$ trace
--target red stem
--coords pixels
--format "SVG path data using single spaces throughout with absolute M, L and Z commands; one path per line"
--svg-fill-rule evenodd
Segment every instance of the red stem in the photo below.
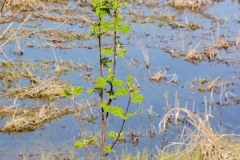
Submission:
M 123 119 L 121 127 L 119 132 L 116 138 L 111 147 L 111 150 L 113 148 L 118 140 L 118 139 L 121 135 L 124 125 L 126 120 L 124 119 Z M 129 96 L 128 105 L 127 103 L 126 113 L 128 113 L 128 111 L 130 104 L 131 100 L 131 96 Z M 106 156 L 109 154 L 107 153 L 104 155 Z
M 104 160 L 104 150 L 105 138 L 106 126 L 104 116 L 105 113 L 103 108 L 101 108 L 102 126 L 102 130 L 101 145 L 101 160 Z M 99 69 L 101 78 L 103 75 L 103 71 L 102 56 L 101 38 L 101 36 L 98 36 L 99 53 L 99 59 L 100 65 Z M 103 90 L 101 90 L 99 96 L 100 94 L 100 100 L 102 104 L 103 101 Z M 99 18 L 99 21 L 101 25 L 101 18 Z M 101 28 L 100 27 L 99 32 L 101 32 Z

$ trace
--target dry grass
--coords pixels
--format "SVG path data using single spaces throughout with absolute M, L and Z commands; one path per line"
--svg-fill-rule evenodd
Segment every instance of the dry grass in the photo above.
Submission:
M 149 80 L 152 81 L 158 82 L 163 79 L 168 80 L 166 79 L 170 77 L 171 79 L 166 82 L 167 83 L 174 82 L 172 83 L 177 83 L 178 75 L 176 73 L 171 75 L 167 75 L 166 72 L 167 74 L 167 70 L 163 69 L 163 70 L 161 69 L 160 71 L 156 73 L 149 77 Z
M 203 9 L 207 4 L 211 4 L 213 3 L 212 0 L 168 0 L 167 4 L 174 7 L 179 8 L 190 8 L 188 9 L 199 11 Z
M 220 53 L 219 55 L 219 50 L 223 49 L 227 49 L 231 47 L 232 45 L 236 45 L 236 42 L 234 41 L 228 41 L 223 38 L 225 37 L 220 37 L 218 41 L 216 43 L 210 44 L 205 44 L 201 42 L 198 43 L 194 48 L 189 50 L 190 51 L 183 51 L 179 52 L 174 49 L 175 48 L 169 47 L 163 47 L 162 49 L 169 53 L 174 57 L 176 57 L 185 56 L 185 60 L 194 64 L 194 63 L 205 60 L 213 61 L 216 60 L 221 60 Z M 198 48 L 203 48 L 205 49 L 200 49 Z
M 217 84 L 217 81 L 221 78 L 219 77 L 218 77 L 212 80 L 208 81 L 208 85 L 206 87 L 202 87 L 198 88 L 198 91 L 202 92 L 206 91 L 210 91 L 222 85 Z
M 41 126 L 45 123 L 51 121 L 51 120 L 60 118 L 62 116 L 73 113 L 74 112 L 67 109 L 69 108 L 66 108 L 59 110 L 53 105 L 51 105 L 48 107 L 45 106 L 41 107 L 28 109 L 10 108 L 1 108 L 0 113 L 0 114 L 5 116 L 12 115 L 12 119 L 8 121 L 5 125 L 0 128 L 0 132 L 23 132 L 32 131 Z
M 202 118 L 197 114 L 189 110 L 184 108 L 180 108 L 176 107 L 176 108 L 169 110 L 163 118 L 161 122 L 159 123 L 160 131 L 161 132 L 167 129 L 167 125 L 173 122 L 176 126 L 179 123 L 183 123 L 182 132 L 179 142 L 174 142 L 169 145 L 165 147 L 160 151 L 160 155 L 164 155 L 162 159 L 168 159 L 191 160 L 196 159 L 209 160 L 215 160 L 238 159 L 240 158 L 239 151 L 239 138 L 236 139 L 237 135 L 225 135 L 227 134 L 222 135 L 215 133 L 212 129 L 209 123 L 209 118 L 212 116 L 208 114 L 204 114 L 204 118 Z
M 49 79 L 44 79 L 36 78 L 32 75 L 30 78 L 32 82 L 29 86 L 22 87 L 10 89 L 5 90 L 4 93 L 4 97 L 6 98 L 13 97 L 17 97 L 20 99 L 31 98 L 52 99 L 50 100 L 60 98 L 63 96 L 59 93 L 63 90 L 69 87 L 69 86 L 67 83 L 60 81 L 55 77 L 53 77 Z
M 59 0 L 0 0 L 1 4 L 3 4 L 1 8 L 1 12 L 6 10 L 11 12 L 11 11 L 15 10 L 16 11 L 32 11 L 40 9 L 46 10 L 49 9 L 49 4 L 58 2 L 62 2 Z
M 146 65 L 147 70 L 150 66 L 150 61 L 148 51 L 146 46 L 144 44 L 143 46 L 142 40 L 141 42 L 137 42 L 137 46 L 140 47 L 141 50 L 145 60 L 146 64 Z

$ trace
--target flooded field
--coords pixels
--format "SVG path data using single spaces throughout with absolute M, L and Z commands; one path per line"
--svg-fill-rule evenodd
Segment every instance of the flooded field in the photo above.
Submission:
M 240 157 L 234 149 L 223 140 L 219 140 L 219 134 L 221 138 L 227 137 L 230 141 L 239 142 L 240 88 L 240 57 L 239 53 L 240 37 L 240 7 L 238 1 L 196 1 L 175 0 L 171 1 L 153 0 L 132 0 L 125 6 L 121 8 L 120 12 L 123 16 L 123 21 L 131 26 L 131 33 L 127 34 L 117 33 L 116 37 L 128 51 L 126 56 L 122 58 L 118 57 L 116 68 L 116 76 L 123 80 L 130 73 L 134 78 L 134 83 L 144 97 L 144 101 L 140 104 L 130 103 L 129 112 L 138 112 L 131 119 L 127 120 L 123 129 L 125 137 L 117 142 L 114 148 L 115 152 L 108 155 L 105 159 L 127 159 L 123 156 L 131 155 L 133 159 L 138 159 L 143 154 L 142 159 L 161 159 L 162 152 L 175 152 L 177 147 L 180 151 L 196 147 L 191 144 L 198 144 L 198 148 L 205 147 L 220 155 L 219 159 L 227 159 L 230 155 L 236 159 Z M 83 130 L 79 121 L 79 116 L 82 121 L 88 138 L 95 140 L 89 147 L 93 155 L 93 159 L 101 159 L 101 110 L 99 93 L 88 94 L 87 90 L 93 87 L 96 82 L 96 78 L 100 76 L 99 67 L 99 53 L 98 39 L 88 34 L 94 22 L 99 20 L 92 10 L 93 6 L 90 1 L 54 0 L 47 1 L 43 0 L 1 0 L 0 35 L 0 67 L 1 102 L 0 111 L 0 159 L 88 159 L 88 153 L 86 148 L 74 148 L 74 142 L 84 138 Z M 82 95 L 74 97 L 74 102 L 69 98 L 63 97 L 62 91 L 70 88 L 74 86 L 84 86 Z M 123 121 L 110 114 L 107 125 L 107 131 L 114 130 L 118 131 Z M 104 34 L 102 41 L 102 48 L 112 47 L 114 33 Z M 121 97 L 112 103 L 125 109 L 128 103 L 128 97 Z M 201 145 L 210 139 L 222 147 L 218 148 L 215 143 L 208 146 Z M 201 153 L 207 159 L 211 152 Z M 112 144 L 112 140 L 108 139 L 106 144 Z M 107 68 L 102 73 L 107 74 Z M 196 134 L 201 136 L 193 138 Z M 206 140 L 199 143 L 200 139 Z

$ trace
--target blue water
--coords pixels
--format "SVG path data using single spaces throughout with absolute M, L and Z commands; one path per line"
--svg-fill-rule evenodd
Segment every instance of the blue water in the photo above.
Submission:
M 126 123 L 124 130 L 127 134 L 126 143 L 122 142 L 116 146 L 116 155 L 121 154 L 121 150 L 126 150 L 133 153 L 147 148 L 155 154 L 157 153 L 156 146 L 160 148 L 164 146 L 164 135 L 159 132 L 159 123 L 167 111 L 169 106 L 175 108 L 176 93 L 180 103 L 180 107 L 188 107 L 191 111 L 193 107 L 200 113 L 206 112 L 204 102 L 204 97 L 210 102 L 211 92 L 200 92 L 196 89 L 203 85 L 197 84 L 193 85 L 192 81 L 198 81 L 201 79 L 213 79 L 219 76 L 222 81 L 227 81 L 235 84 L 223 88 L 217 88 L 213 94 L 214 103 L 210 110 L 214 118 L 211 119 L 211 124 L 213 129 L 219 132 L 224 132 L 228 133 L 232 132 L 239 133 L 239 129 L 238 116 L 240 112 L 239 106 L 232 101 L 228 106 L 219 107 L 216 103 L 220 101 L 224 102 L 224 94 L 229 91 L 239 96 L 239 58 L 238 51 L 235 46 L 226 50 L 218 50 L 221 57 L 230 61 L 231 66 L 221 63 L 204 61 L 193 64 L 184 60 L 184 57 L 174 58 L 162 49 L 167 46 L 173 48 L 177 51 L 188 51 L 192 49 L 201 41 L 201 44 L 198 50 L 203 49 L 205 45 L 215 43 L 219 35 L 224 35 L 227 40 L 235 41 L 240 27 L 239 22 L 236 21 L 236 15 L 240 16 L 239 7 L 237 2 L 220 2 L 213 5 L 208 5 L 206 10 L 202 13 L 214 15 L 219 18 L 227 20 L 221 24 L 204 17 L 203 14 L 194 12 L 186 9 L 180 15 L 174 8 L 165 6 L 159 6 L 155 8 L 149 8 L 137 6 L 136 11 L 140 13 L 141 9 L 145 15 L 151 15 L 155 9 L 164 14 L 174 14 L 179 23 L 183 24 L 187 21 L 193 21 L 201 25 L 201 29 L 194 31 L 183 28 L 182 29 L 174 28 L 165 23 L 161 28 L 157 24 L 160 22 L 146 23 L 142 24 L 136 23 L 132 23 L 133 33 L 121 37 L 120 39 L 129 51 L 127 57 L 118 60 L 117 65 L 117 76 L 124 79 L 127 74 L 133 74 L 140 86 L 145 99 L 141 105 L 131 104 L 129 112 L 138 111 L 139 114 Z M 28 159 L 39 159 L 42 155 L 50 152 L 61 153 L 60 158 L 68 157 L 68 150 L 76 152 L 76 158 L 88 156 L 84 149 L 73 149 L 74 142 L 81 133 L 80 125 L 75 115 L 69 115 L 46 124 L 42 127 L 33 132 L 16 134 L 0 134 L 1 141 L 0 146 L 3 152 L 0 152 L 2 159 L 20 159 L 19 154 L 24 154 L 28 157 L 32 154 L 34 155 Z M 94 85 L 83 80 L 81 75 L 85 73 L 91 73 L 95 77 L 99 76 L 99 64 L 98 57 L 97 40 L 91 39 L 63 44 L 75 46 L 74 49 L 64 49 L 54 48 L 55 53 L 58 60 L 71 61 L 91 66 L 92 71 L 75 71 L 66 75 L 62 75 L 59 79 L 76 85 L 83 85 L 86 89 Z M 2 48 L 12 61 L 19 59 L 32 61 L 44 59 L 45 60 L 56 60 L 51 48 L 39 48 L 34 42 L 39 44 L 50 43 L 43 37 L 36 38 L 32 37 L 18 38 L 21 48 L 25 53 L 21 56 L 14 55 L 9 51 L 16 49 L 16 41 L 12 41 Z M 167 69 L 167 75 L 178 74 L 177 84 L 171 83 L 165 83 L 171 79 L 170 77 L 157 83 L 149 81 L 149 77 L 161 69 Z M 51 104 L 50 102 L 41 100 L 27 99 L 17 101 L 18 107 L 23 107 L 25 108 Z M 77 24 L 73 27 L 65 23 L 58 28 L 72 30 L 78 33 L 86 33 L 91 28 L 87 24 L 83 29 L 81 23 Z M 90 135 L 95 134 L 100 135 L 100 118 L 94 124 L 83 122 Z M 135 43 L 142 42 L 142 44 L 147 46 L 150 62 L 150 68 L 146 69 L 143 55 L 140 49 Z M 121 120 L 110 116 L 108 127 L 113 130 L 118 131 L 121 124 Z M 36 29 L 45 29 L 55 27 L 62 23 L 38 21 L 41 25 Z M 55 102 L 57 106 L 61 107 L 68 106 L 72 107 L 71 101 L 67 99 L 62 99 Z M 167 132 L 167 142 L 169 143 L 174 140 L 177 133 L 174 128 L 171 132 Z M 140 136 L 137 148 L 131 142 L 131 132 Z M 113 104 L 125 108 L 127 98 L 123 98 L 113 102 Z M 82 97 L 78 97 L 77 101 L 81 102 L 81 99 L 98 98 L 98 95 L 88 95 L 84 92 Z M 13 105 L 13 98 L 5 99 L 2 98 L 2 104 L 8 106 Z M 131 22 L 131 18 L 128 14 L 128 6 L 124 11 L 127 22 Z M 100 149 L 93 146 L 92 149 L 97 157 L 100 153 Z M 103 39 L 104 43 L 112 44 L 112 40 L 108 37 Z M 26 48 L 27 41 L 33 44 L 35 48 Z M 157 134 L 151 139 L 149 135 L 149 131 L 153 131 Z M 22 80 L 16 84 L 27 85 L 26 81 Z M 94 113 L 99 116 L 99 108 L 94 108 Z M 89 8 L 77 8 L 82 11 L 89 11 Z M 84 45 L 94 47 L 90 49 L 83 48 Z M 17 28 L 20 24 L 16 22 L 13 27 Z M 6 60 L 6 56 L 0 55 L 0 58 Z M 68 4 L 70 7 L 76 2 L 72 2 Z M 219 98 L 222 90 L 223 98 Z M 1 125 L 7 120 L 3 119 Z M 110 159 L 116 156 L 112 154 Z M 55 72 L 50 71 L 51 75 Z M 97 147 L 101 146 L 98 142 Z

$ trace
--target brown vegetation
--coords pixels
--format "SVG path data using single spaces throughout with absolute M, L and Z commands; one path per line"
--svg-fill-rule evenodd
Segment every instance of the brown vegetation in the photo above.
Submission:
M 51 120 L 60 118 L 62 116 L 73 113 L 74 112 L 67 109 L 69 108 L 60 109 L 60 110 L 55 107 L 52 105 L 48 107 L 46 107 L 46 106 L 34 108 L 27 109 L 13 108 L 9 108 L 1 107 L 0 112 L 1 118 L 4 117 L 11 115 L 12 117 L 5 125 L 0 128 L 0 132 L 25 132 L 32 131 L 41 126 L 45 123 L 51 121 Z

